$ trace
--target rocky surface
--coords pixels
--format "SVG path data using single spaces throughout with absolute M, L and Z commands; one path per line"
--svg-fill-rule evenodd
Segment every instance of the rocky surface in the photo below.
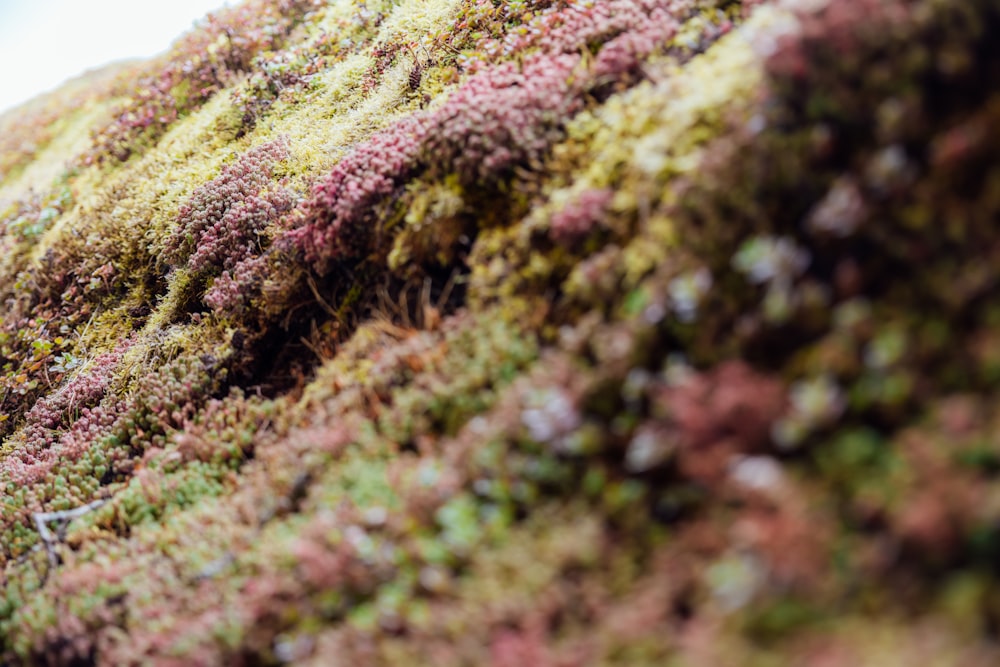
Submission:
M 250 0 L 205 19 L 162 57 L 93 74 L 0 117 L 0 652 L 6 665 L 754 665 L 991 665 L 1000 662 L 1000 291 L 1000 43 L 1000 4 L 994 0 L 373 0 Z

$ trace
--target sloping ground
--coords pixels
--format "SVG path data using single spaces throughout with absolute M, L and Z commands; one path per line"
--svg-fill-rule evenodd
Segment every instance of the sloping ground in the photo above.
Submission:
M 560 2 L 521 0 L 251 0 L 207 19 L 162 57 L 57 93 L 0 118 L 0 564 L 0 646 L 5 664 L 204 665 L 1000 665 L 1000 234 L 1000 3 L 993 0 L 591 0 Z

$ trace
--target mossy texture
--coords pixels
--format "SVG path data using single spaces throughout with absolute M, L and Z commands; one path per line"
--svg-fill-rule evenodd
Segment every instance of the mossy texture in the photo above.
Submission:
M 1000 234 L 1000 4 L 992 0 L 249 0 L 207 17 L 159 58 L 91 74 L 0 118 L 0 663 L 15 665 L 815 665 L 998 665 L 1000 612 Z

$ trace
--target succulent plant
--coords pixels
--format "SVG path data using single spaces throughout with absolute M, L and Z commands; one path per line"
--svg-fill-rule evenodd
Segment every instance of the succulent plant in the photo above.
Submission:
M 162 56 L 84 79 L 0 118 L 0 663 L 7 664 L 329 664 L 543 665 L 626 664 L 996 664 L 999 445 L 1000 307 L 996 297 L 1000 113 L 995 1 L 411 0 L 392 2 L 248 0 L 207 17 Z

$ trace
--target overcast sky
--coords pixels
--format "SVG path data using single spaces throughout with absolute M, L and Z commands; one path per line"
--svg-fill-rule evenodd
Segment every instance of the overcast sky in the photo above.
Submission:
M 209 12 L 233 1 L 213 0 L 0 0 L 0 113 L 85 71 L 117 60 L 154 55 L 168 48 L 172 41 L 190 28 L 192 23 Z

